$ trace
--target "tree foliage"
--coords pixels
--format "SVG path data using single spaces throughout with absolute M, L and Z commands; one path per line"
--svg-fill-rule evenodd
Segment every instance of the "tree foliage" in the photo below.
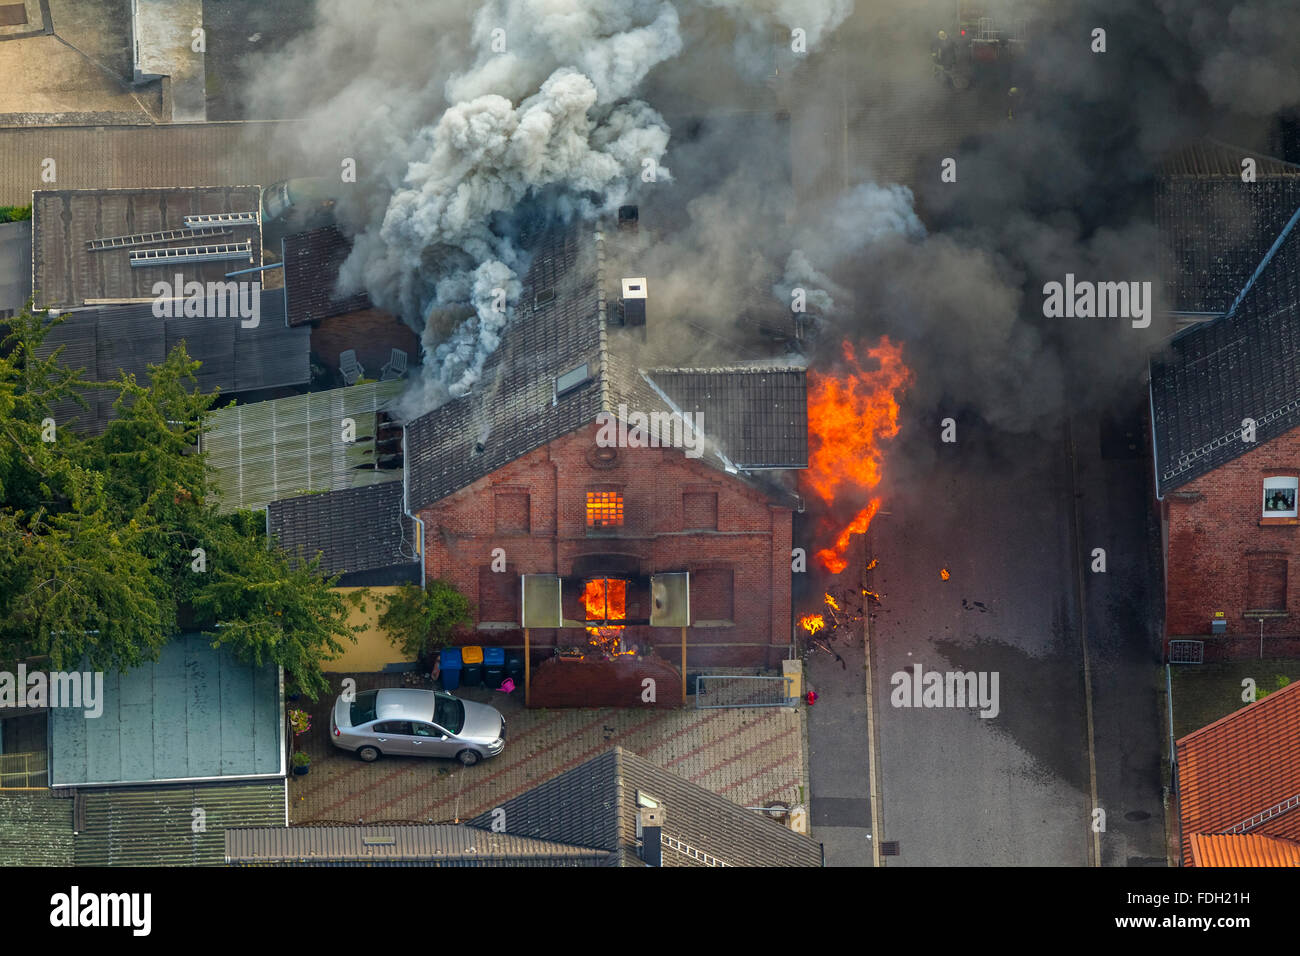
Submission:
M 62 365 L 62 348 L 42 357 L 44 339 L 63 319 L 31 314 L 31 304 L 9 322 L 0 361 L 0 660 L 47 655 L 53 668 L 125 669 L 151 659 L 183 626 L 200 630 L 250 664 L 277 663 L 292 672 L 302 690 L 314 699 L 326 686 L 321 662 L 340 651 L 355 629 L 346 624 L 348 602 L 316 563 L 295 562 L 285 551 L 268 546 L 263 513 L 220 514 L 208 494 L 207 465 L 196 444 L 215 396 L 201 394 L 194 379 L 198 366 L 179 344 L 142 384 L 125 372 L 114 382 L 94 383 Z M 99 436 L 86 436 L 67 424 L 54 425 L 56 406 L 87 405 L 81 393 L 91 386 L 116 391 L 116 417 Z
M 470 602 L 449 582 L 438 579 L 427 582 L 424 590 L 415 585 L 404 585 L 395 592 L 382 598 L 384 607 L 378 622 L 381 628 L 387 631 L 395 646 L 408 656 L 424 656 L 448 643 L 455 629 L 473 622 Z

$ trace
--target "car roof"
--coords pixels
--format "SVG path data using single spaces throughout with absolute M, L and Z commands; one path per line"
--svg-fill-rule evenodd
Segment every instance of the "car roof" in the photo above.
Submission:
M 377 719 L 400 719 L 430 722 L 434 719 L 436 695 L 434 691 L 406 688 L 390 688 L 378 690 L 375 710 Z

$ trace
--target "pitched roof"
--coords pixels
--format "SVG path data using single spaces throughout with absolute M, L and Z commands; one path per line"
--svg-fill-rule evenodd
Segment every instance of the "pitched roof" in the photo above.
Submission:
M 284 278 L 287 321 L 291 327 L 371 307 L 369 296 L 363 291 L 347 296 L 337 296 L 334 292 L 340 266 L 349 254 L 352 244 L 334 225 L 286 236 L 283 243 Z
M 1180 810 L 1184 864 L 1192 862 L 1190 838 L 1193 834 L 1254 833 L 1300 841 L 1300 683 L 1294 683 L 1177 741 Z
M 638 794 L 652 799 L 664 811 L 663 866 L 729 865 L 734 866 L 821 866 L 822 856 L 820 844 L 661 768 L 642 757 L 617 746 L 503 804 L 505 833 L 592 847 L 619 854 L 621 866 L 641 866 L 636 831 Z M 495 818 L 491 811 L 469 821 L 469 825 L 489 829 Z
M 147 866 L 220 865 L 224 862 L 225 831 L 230 826 L 282 826 L 286 818 L 286 790 L 284 778 L 274 780 L 200 783 L 180 786 L 96 788 L 77 790 L 76 866 Z M 203 828 L 195 828 L 196 810 L 202 810 Z
M 1201 867 L 1300 867 L 1300 842 L 1272 837 L 1260 834 L 1193 834 L 1190 839 L 1193 866 Z
M 240 828 L 225 830 L 225 860 L 231 865 L 344 865 L 493 867 L 498 866 L 601 866 L 610 863 L 611 853 L 601 850 L 487 831 L 463 825 L 382 824 L 358 826 L 319 826 Z
M 1175 336 L 1149 367 L 1157 490 L 1161 496 L 1300 424 L 1300 227 L 1299 204 L 1223 317 L 1191 327 Z M 1243 442 L 1243 419 L 1256 421 L 1256 444 Z
M 16 312 L 22 308 L 31 292 L 31 221 L 13 223 L 0 223 L 0 315 L 7 309 Z
M 805 371 L 801 368 L 771 366 L 645 371 L 638 362 L 642 330 L 611 323 L 617 292 L 605 267 L 605 234 L 591 225 L 580 224 L 548 229 L 536 243 L 515 312 L 498 348 L 487 358 L 481 380 L 467 396 L 453 400 L 407 423 L 406 438 L 410 505 L 414 510 L 436 502 L 533 450 L 594 421 L 601 411 L 620 416 L 622 407 L 648 414 L 695 410 L 705 411 L 706 462 L 720 468 L 742 460 L 750 467 L 806 467 L 806 416 Z M 741 475 L 770 494 L 777 492 L 770 483 Z M 560 376 L 577 383 L 560 393 Z M 673 394 L 692 407 L 674 409 Z
M 49 790 L 33 791 L 0 791 L 0 866 L 72 866 L 74 861 L 73 800 L 56 798 Z
M 240 318 L 155 317 L 151 303 L 108 306 L 74 311 L 50 332 L 37 354 L 44 356 L 64 345 L 62 363 L 69 368 L 86 368 L 86 377 L 98 381 L 115 380 L 121 372 L 134 373 L 141 382 L 147 378 L 147 365 L 160 364 L 174 347 L 184 341 L 189 357 L 202 363 L 196 374 L 197 386 L 206 393 L 219 389 L 224 394 L 236 394 L 286 386 L 304 385 L 310 381 L 310 330 L 285 328 L 283 317 L 283 299 L 278 291 L 260 291 L 258 325 L 246 329 Z M 88 410 L 70 401 L 54 407 L 56 420 L 77 419 L 79 428 L 97 434 L 117 415 L 112 405 L 118 393 L 108 389 L 88 389 L 84 396 L 90 405 Z
M 319 552 L 322 557 L 322 568 L 331 574 L 345 574 L 396 568 L 402 580 L 407 580 L 406 567 L 415 562 L 418 576 L 418 542 L 413 521 L 403 514 L 403 487 L 398 481 L 274 501 L 268 505 L 268 527 L 273 539 L 282 547 L 307 559 Z
M 39 306 L 71 308 L 106 299 L 152 299 L 155 282 L 174 283 L 178 273 L 186 281 L 221 282 L 227 272 L 262 265 L 261 220 L 231 226 L 220 232 L 195 233 L 185 225 L 185 216 L 260 211 L 260 186 L 219 186 L 136 189 L 39 190 L 33 193 L 32 238 L 33 245 L 32 284 Z M 248 243 L 248 254 L 237 260 L 133 266 L 128 257 L 130 252 L 176 247 Z M 89 241 L 160 233 L 172 237 L 129 248 L 88 250 Z

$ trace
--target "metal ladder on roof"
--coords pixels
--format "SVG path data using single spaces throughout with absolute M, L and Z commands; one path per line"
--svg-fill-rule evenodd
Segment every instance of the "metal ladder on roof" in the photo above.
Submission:
M 193 239 L 197 236 L 213 236 L 233 233 L 231 228 L 206 226 L 185 229 L 161 231 L 88 240 L 86 246 L 88 251 L 97 251 L 126 248 L 137 246 L 158 244 L 172 241 Z
M 129 263 L 132 268 L 156 265 L 213 261 L 228 261 L 244 259 L 252 263 L 253 257 L 251 239 L 241 242 L 209 245 L 139 250 L 129 252 Z
M 1300 794 L 1297 794 L 1271 807 L 1224 831 L 1227 834 L 1244 834 L 1271 820 L 1300 806 Z
M 207 226 L 243 226 L 256 225 L 259 221 L 259 212 L 246 212 L 192 215 L 188 215 L 182 218 L 187 228 L 195 229 Z

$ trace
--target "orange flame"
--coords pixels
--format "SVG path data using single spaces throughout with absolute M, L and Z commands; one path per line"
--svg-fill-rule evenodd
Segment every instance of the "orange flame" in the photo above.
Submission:
M 813 442 L 805 481 L 827 505 L 833 505 L 842 492 L 860 493 L 872 491 L 882 480 L 883 452 L 880 442 L 898 435 L 898 395 L 913 381 L 912 371 L 902 362 L 902 346 L 883 336 L 878 345 L 866 353 L 880 365 L 875 371 L 861 368 L 852 342 L 843 342 L 843 356 L 850 373 L 835 376 L 810 370 L 808 377 L 808 423 Z M 871 498 L 836 538 L 832 546 L 817 551 L 817 559 L 832 573 L 839 574 L 849 563 L 844 557 L 852 535 L 864 533 L 881 505 L 881 498 Z
M 810 635 L 814 635 L 819 631 L 825 627 L 825 623 L 824 616 L 819 614 L 815 615 L 811 614 L 803 616 L 799 619 L 799 623 Z
M 626 620 L 626 581 L 617 579 L 594 579 L 586 582 L 581 598 L 588 620 Z M 592 644 L 612 651 L 617 648 L 625 626 L 606 625 L 586 628 Z
M 824 596 L 825 603 L 833 610 L 837 611 L 842 610 L 835 600 L 829 593 L 825 593 Z
M 950 572 L 945 567 L 940 570 L 941 579 L 945 581 L 950 580 Z

